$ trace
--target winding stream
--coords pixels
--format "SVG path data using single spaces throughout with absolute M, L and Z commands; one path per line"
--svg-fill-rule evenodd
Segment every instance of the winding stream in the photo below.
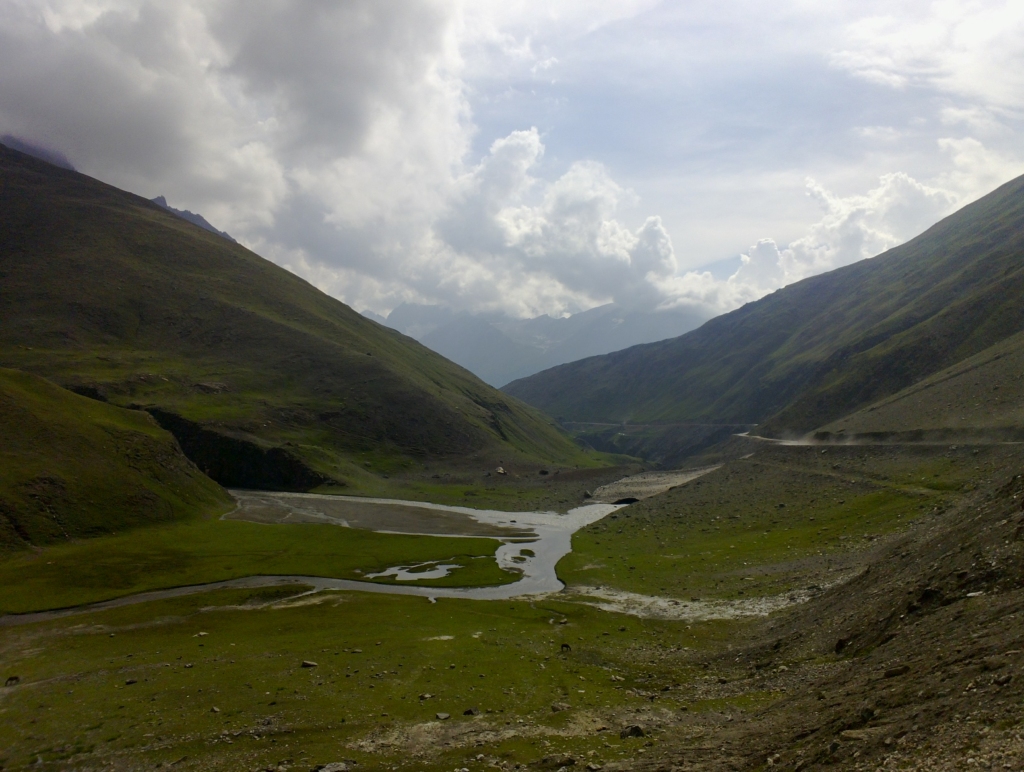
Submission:
M 66 609 L 0 616 L 0 628 L 222 589 L 243 589 L 293 585 L 311 586 L 312 591 L 340 590 L 437 598 L 457 598 L 479 600 L 500 600 L 559 592 L 565 587 L 554 571 L 559 560 L 571 551 L 571 537 L 576 531 L 607 516 L 624 505 L 596 501 L 561 514 L 550 512 L 505 512 L 400 500 L 365 498 L 316 494 L 231 490 L 240 506 L 223 517 L 267 524 L 286 523 L 329 523 L 342 527 L 353 527 L 384 533 L 475 538 L 485 536 L 500 541 L 494 557 L 502 568 L 522 573 L 518 581 L 493 587 L 431 587 L 296 575 L 259 575 L 145 592 Z M 694 470 L 643 474 L 621 480 L 595 492 L 595 498 L 630 496 L 632 501 L 648 497 L 716 470 L 717 466 Z M 439 562 L 420 566 L 394 566 L 367 577 L 392 576 L 401 582 L 444 577 L 456 567 Z
M 299 522 L 330 522 L 349 527 L 351 518 L 359 517 L 359 527 L 377 532 L 422 535 L 471 536 L 485 533 L 500 542 L 494 557 L 502 569 L 522 574 L 518 581 L 505 585 L 481 588 L 432 588 L 384 584 L 388 591 L 437 597 L 460 597 L 478 599 L 498 599 L 560 591 L 563 587 L 555 572 L 556 563 L 571 550 L 571 537 L 575 532 L 617 510 L 621 505 L 593 502 L 562 514 L 547 512 L 510 512 L 397 500 L 296 493 L 270 493 L 246 491 L 231 491 L 239 502 L 239 509 L 225 517 L 268 523 Z M 395 566 L 367 577 L 394 575 L 400 581 L 446 576 L 452 567 L 435 566 L 433 571 L 417 573 L 408 566 Z M 355 581 L 354 586 L 361 589 L 366 583 Z
M 439 598 L 456 598 L 480 600 L 499 600 L 560 591 L 564 586 L 555 573 L 556 562 L 571 551 L 571 536 L 578 530 L 619 509 L 621 505 L 598 503 L 581 506 L 563 514 L 547 512 L 507 512 L 385 499 L 369 499 L 308 494 L 232 491 L 241 506 L 229 517 L 260 522 L 335 522 L 340 526 L 350 525 L 347 521 L 329 514 L 335 502 L 353 504 L 372 513 L 373 506 L 387 506 L 393 514 L 396 509 L 431 510 L 463 520 L 471 526 L 465 530 L 478 531 L 477 525 L 490 526 L 500 542 L 495 557 L 500 567 L 522 573 L 517 582 L 491 587 L 430 587 L 402 584 L 390 584 L 300 575 L 259 575 L 146 592 L 67 609 L 0 616 L 0 627 L 23 624 L 220 589 L 246 589 L 294 584 L 308 586 L 315 591 L 342 590 Z M 439 531 L 401 530 L 370 527 L 378 532 L 438 535 Z M 280 512 L 277 517 L 267 515 L 267 505 L 275 505 Z M 426 572 L 409 578 L 436 578 L 437 572 Z M 258 510 L 258 516 L 246 517 L 247 504 Z M 452 537 L 451 522 L 447 522 L 442 533 Z

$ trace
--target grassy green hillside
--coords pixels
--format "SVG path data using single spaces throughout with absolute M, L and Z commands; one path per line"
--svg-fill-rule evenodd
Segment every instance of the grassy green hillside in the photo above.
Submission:
M 1018 178 L 947 218 L 913 240 L 878 257 L 799 282 L 711 321 L 698 330 L 668 341 L 644 345 L 558 367 L 508 385 L 504 390 L 563 420 L 593 422 L 653 422 L 708 421 L 728 423 L 761 423 L 761 433 L 805 432 L 902 389 L 920 379 L 952 365 L 1024 329 L 1024 178 Z
M 181 452 L 173 437 L 144 412 L 126 410 L 75 395 L 37 376 L 0 367 L 0 551 L 113 532 L 134 526 L 175 520 L 201 514 L 226 512 L 233 504 L 231 497 L 195 468 Z
M 407 472 L 429 457 L 434 467 L 492 469 L 497 465 L 596 464 L 538 412 L 499 392 L 409 338 L 370 321 L 294 275 L 241 247 L 184 221 L 148 201 L 71 171 L 56 168 L 0 145 L 0 364 L 39 374 L 77 391 L 115 404 L 144 406 L 178 437 L 185 452 L 216 480 L 234 486 L 307 489 L 332 482 L 374 491 L 382 479 Z

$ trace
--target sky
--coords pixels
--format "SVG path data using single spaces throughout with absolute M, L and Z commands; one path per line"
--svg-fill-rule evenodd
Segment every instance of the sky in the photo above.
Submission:
M 237 240 L 359 310 L 386 313 L 403 302 L 446 305 L 457 310 L 562 316 L 612 301 L 637 309 L 689 307 L 720 314 L 797 280 L 881 253 L 1024 171 L 1024 2 L 1012 1 L 736 0 L 729 2 L 629 0 L 265 0 L 259 4 L 237 0 L 2 0 L 0 14 L 0 131 L 65 153 L 79 170 L 119 187 L 200 213 Z

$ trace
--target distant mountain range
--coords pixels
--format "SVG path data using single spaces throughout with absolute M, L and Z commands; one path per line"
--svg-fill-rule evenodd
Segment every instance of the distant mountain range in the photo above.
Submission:
M 504 390 L 564 421 L 618 424 L 758 424 L 757 433 L 776 437 L 803 434 L 903 390 L 1024 330 L 1024 180 L 1022 176 L 957 212 L 914 239 L 879 256 L 790 285 L 677 338 L 565 364 L 509 384 Z M 988 399 L 983 382 L 977 384 L 978 400 Z M 902 400 L 898 410 L 911 410 L 914 400 Z M 908 418 L 906 426 L 928 425 Z
M 402 332 L 469 370 L 491 385 L 498 386 L 560 364 L 629 347 L 634 345 L 678 336 L 697 327 L 708 318 L 708 314 L 692 309 L 657 311 L 630 310 L 614 304 L 608 304 L 563 318 L 554 318 L 546 315 L 527 319 L 517 319 L 500 314 L 476 314 L 456 311 L 440 306 L 401 304 L 386 317 L 364 311 L 368 317 Z

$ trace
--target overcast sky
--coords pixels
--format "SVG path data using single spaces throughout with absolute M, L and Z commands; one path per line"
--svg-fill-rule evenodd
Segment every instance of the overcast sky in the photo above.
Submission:
M 692 304 L 723 312 L 800 278 L 870 256 L 912 237 L 945 215 L 1024 171 L 1024 3 L 773 0 L 657 2 L 650 0 L 466 0 L 203 0 L 1 0 L 0 10 L 0 131 L 65 152 L 80 171 L 148 197 L 164 194 L 172 206 L 198 211 L 246 245 L 357 308 L 385 312 L 404 301 L 447 304 L 460 310 L 505 310 L 517 316 L 570 313 L 614 300 L 638 308 Z

